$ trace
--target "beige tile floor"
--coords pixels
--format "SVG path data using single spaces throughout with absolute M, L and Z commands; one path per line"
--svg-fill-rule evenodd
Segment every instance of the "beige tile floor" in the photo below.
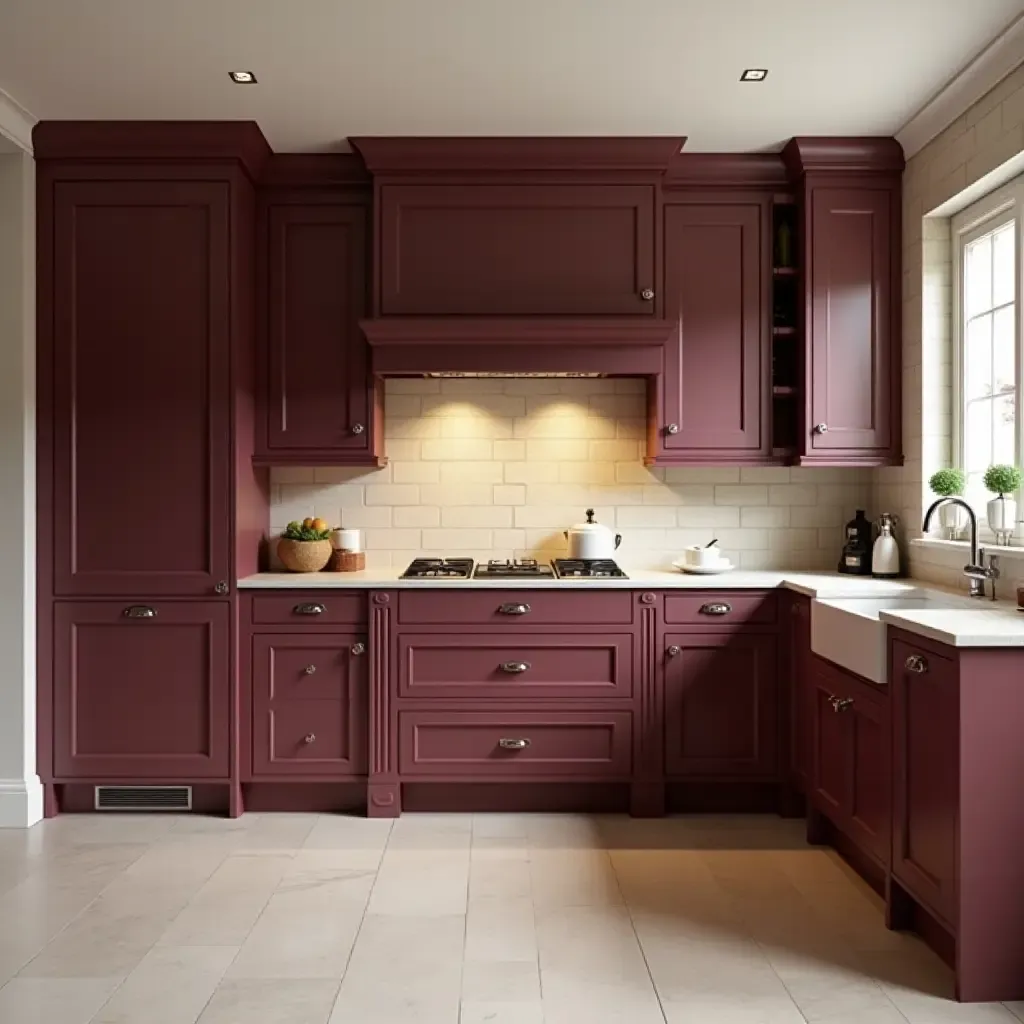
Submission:
M 250 815 L 236 821 L 197 817 L 68 816 L 22 832 L 0 832 L 0 1024 L 548 1024 L 931 1024 L 1024 1021 L 1024 1005 L 960 1005 L 950 1000 L 951 975 L 917 939 L 885 931 L 881 903 L 830 851 L 805 847 L 801 824 L 768 817 L 677 818 L 655 821 L 559 815 L 408 815 L 396 822 L 316 815 Z

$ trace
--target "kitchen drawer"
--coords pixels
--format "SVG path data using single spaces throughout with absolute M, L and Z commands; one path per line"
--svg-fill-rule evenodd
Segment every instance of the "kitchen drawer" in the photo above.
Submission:
M 294 591 L 271 594 L 257 594 L 252 597 L 252 623 L 258 625 L 264 624 L 317 626 L 340 624 L 358 625 L 367 621 L 367 591 L 341 593 L 336 590 L 327 590 L 322 592 Z
M 468 589 L 440 591 L 400 590 L 398 594 L 398 620 L 400 624 L 489 625 L 513 627 L 527 625 L 627 625 L 633 622 L 633 594 L 628 591 L 605 591 L 598 593 L 583 593 L 576 589 L 536 591 L 526 590 Z
M 365 728 L 354 722 L 349 705 L 341 700 L 313 699 L 309 700 L 280 702 L 274 705 L 260 722 L 257 730 L 259 742 L 254 746 L 254 773 L 268 775 L 305 774 L 314 775 L 332 775 L 366 774 Z
M 775 625 L 777 617 L 777 596 L 773 593 L 725 591 L 721 592 L 706 591 L 698 593 L 667 593 L 664 599 L 664 613 L 666 625 L 730 626 L 739 624 Z
M 254 660 L 259 669 L 258 697 L 272 702 L 300 700 L 341 699 L 347 696 L 349 689 L 366 673 L 367 649 L 365 636 L 313 633 L 312 634 L 257 634 L 254 638 Z
M 604 779 L 630 776 L 632 763 L 632 715 L 628 712 L 514 712 L 404 711 L 399 714 L 399 771 L 406 776 L 456 776 L 521 778 L 543 776 Z
M 573 698 L 631 698 L 633 687 L 633 634 L 500 634 L 469 635 L 400 634 L 399 639 L 399 696 L 411 698 L 501 698 L 532 697 Z

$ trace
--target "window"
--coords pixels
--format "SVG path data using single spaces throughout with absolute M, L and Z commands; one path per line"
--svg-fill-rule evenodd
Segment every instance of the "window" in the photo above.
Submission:
M 956 287 L 954 292 L 955 378 L 954 438 L 957 464 L 967 472 L 967 500 L 980 512 L 990 496 L 981 482 L 986 468 L 995 463 L 1024 464 L 1024 447 L 1019 399 L 1024 358 L 1021 324 L 1021 290 L 1022 268 L 1019 252 L 1024 222 L 1024 181 L 1017 180 L 963 211 L 952 220 Z

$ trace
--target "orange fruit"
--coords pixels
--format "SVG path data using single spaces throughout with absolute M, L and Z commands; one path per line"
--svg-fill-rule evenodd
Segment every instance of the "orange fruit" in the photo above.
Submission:
M 312 527 L 315 531 L 321 532 L 325 531 L 329 528 L 327 522 L 321 518 L 318 517 L 313 520 Z
M 305 529 L 313 529 L 315 522 L 313 518 L 305 518 L 302 524 Z

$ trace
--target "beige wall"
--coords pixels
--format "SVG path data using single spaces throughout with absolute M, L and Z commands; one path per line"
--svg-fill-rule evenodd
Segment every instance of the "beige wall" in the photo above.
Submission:
M 737 564 L 749 568 L 835 568 L 842 540 L 842 526 L 857 507 L 869 508 L 871 471 L 717 467 L 684 469 L 646 469 L 642 463 L 646 402 L 639 380 L 446 380 L 390 380 L 386 386 L 386 450 L 391 463 L 379 472 L 327 469 L 279 469 L 272 472 L 272 527 L 278 532 L 288 521 L 313 514 L 365 530 L 369 565 L 402 567 L 416 554 L 466 554 L 481 558 L 565 555 L 561 530 L 583 519 L 584 508 L 595 506 L 599 521 L 623 533 L 622 564 L 663 566 L 688 545 L 717 539 Z
M 907 162 L 903 194 L 903 386 L 905 467 L 876 471 L 872 505 L 877 510 L 898 510 L 908 538 L 919 537 L 924 508 L 931 497 L 926 481 L 935 470 L 949 463 L 952 452 L 952 346 L 951 333 L 952 277 L 949 218 L 933 216 L 934 211 L 1024 151 L 1024 64 L 1007 77 Z M 963 551 L 930 550 L 909 546 L 913 575 L 952 585 L 965 585 L 962 577 Z M 1024 576 L 1024 561 L 1004 564 L 1009 585 Z

